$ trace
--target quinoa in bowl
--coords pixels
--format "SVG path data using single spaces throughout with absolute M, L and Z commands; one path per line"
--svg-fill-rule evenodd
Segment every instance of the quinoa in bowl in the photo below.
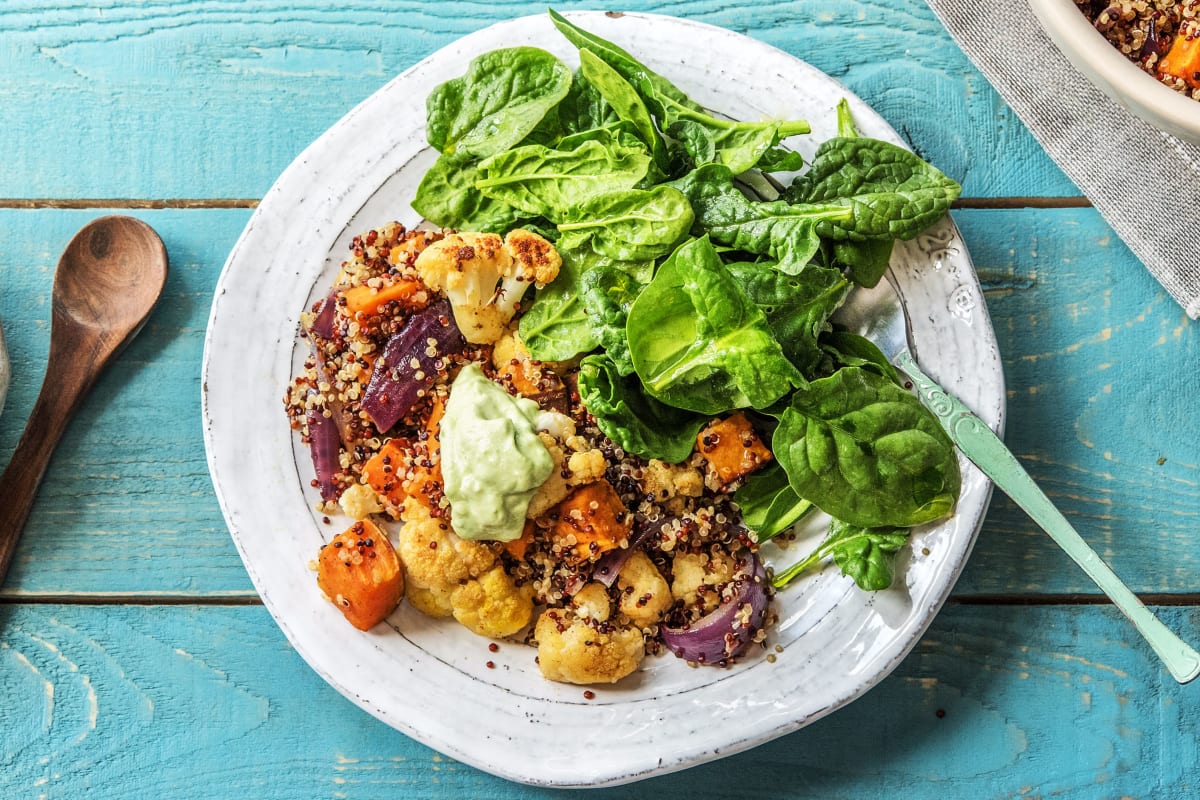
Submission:
M 1195 99 L 1200 99 L 1200 0 L 1074 0 L 1076 5 L 1095 27 L 1119 52 L 1145 72 L 1176 91 Z

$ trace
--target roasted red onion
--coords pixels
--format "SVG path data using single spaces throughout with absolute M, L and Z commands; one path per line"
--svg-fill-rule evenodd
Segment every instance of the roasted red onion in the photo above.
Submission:
M 690 625 L 676 628 L 664 626 L 660 628 L 662 641 L 675 655 L 690 662 L 711 665 L 723 665 L 739 655 L 747 648 L 763 625 L 768 601 L 766 573 L 755 553 L 747 552 L 739 572 L 746 573 L 736 594 L 711 612 Z
M 449 302 L 441 299 L 410 317 L 401 329 L 386 342 L 382 355 L 383 364 L 375 369 L 360 405 L 381 433 L 386 432 L 411 410 L 422 390 L 432 385 L 446 356 L 462 352 L 467 345 L 456 325 Z
M 597 562 L 591 577 L 609 587 L 615 583 L 622 567 L 635 552 L 642 549 L 652 536 L 661 530 L 663 525 L 679 519 L 676 517 L 658 517 L 653 520 L 642 520 L 635 525 L 628 539 L 627 546 L 608 551 Z
M 316 314 L 309 331 L 324 339 L 331 339 L 334 335 L 334 322 L 337 294 L 336 289 L 314 307 Z
M 338 494 L 335 476 L 340 468 L 340 459 L 341 439 L 337 426 L 332 418 L 325 416 L 322 408 L 310 408 L 306 415 L 309 439 L 309 446 L 319 489 L 323 500 L 328 501 L 336 499 Z

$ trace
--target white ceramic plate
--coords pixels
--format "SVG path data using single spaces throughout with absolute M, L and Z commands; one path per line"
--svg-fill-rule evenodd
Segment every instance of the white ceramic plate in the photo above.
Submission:
M 464 72 L 470 59 L 486 50 L 523 43 L 541 46 L 576 64 L 574 49 L 541 16 L 505 22 L 465 37 L 408 70 L 356 108 L 300 155 L 265 196 L 225 265 L 212 306 L 203 367 L 204 430 L 212 479 L 234 539 L 261 598 L 296 649 L 325 680 L 370 713 L 423 743 L 494 774 L 531 784 L 591 786 L 625 782 L 738 752 L 806 725 L 857 697 L 888 674 L 914 645 L 951 590 L 973 543 L 990 495 L 990 484 L 965 461 L 962 497 L 952 520 L 919 532 L 897 588 L 868 596 L 834 570 L 800 581 L 775 600 L 782 619 L 767 642 L 784 647 L 773 664 L 757 653 L 731 669 L 691 668 L 673 657 L 648 658 L 638 674 L 585 700 L 584 688 L 543 681 L 530 648 L 506 643 L 493 655 L 484 640 L 451 622 L 430 619 L 404 606 L 369 633 L 358 633 L 320 594 L 306 565 L 347 520 L 325 525 L 314 510 L 311 461 L 285 420 L 280 398 L 304 354 L 296 339 L 299 313 L 328 288 L 353 236 L 390 219 L 418 222 L 408 203 L 434 155 L 424 142 L 424 97 L 434 85 Z M 831 78 L 781 51 L 722 29 L 664 16 L 571 14 L 580 25 L 627 48 L 705 105 L 741 120 L 802 115 L 813 124 L 813 136 L 793 141 L 806 155 L 835 131 L 834 104 L 848 93 Z M 908 298 L 924 367 L 998 430 L 1005 397 L 998 353 L 977 280 L 959 233 L 948 218 L 917 240 L 898 246 L 892 263 Z M 895 132 L 857 98 L 849 98 L 863 133 L 899 142 Z
M 1079 71 L 1101 90 L 1132 113 L 1159 128 L 1192 143 L 1200 144 L 1200 102 L 1174 91 L 1143 71 L 1124 56 L 1099 32 L 1072 0 L 1030 0 L 1030 5 L 1048 35 Z

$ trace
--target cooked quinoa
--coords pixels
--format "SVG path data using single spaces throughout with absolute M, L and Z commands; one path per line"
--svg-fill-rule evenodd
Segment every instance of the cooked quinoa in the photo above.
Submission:
M 387 341 L 410 317 L 438 301 L 439 294 L 426 286 L 367 315 L 349 311 L 346 296 L 362 286 L 377 291 L 402 281 L 420 282 L 416 261 L 422 251 L 452 232 L 409 231 L 395 222 L 355 238 L 331 293 L 301 319 L 312 352 L 284 395 L 284 403 L 291 425 L 307 443 L 312 413 L 336 420 L 342 441 L 333 497 L 321 503 L 326 514 L 341 510 L 353 517 L 373 516 L 398 539 L 410 604 L 434 616 L 452 616 L 476 633 L 498 639 L 520 632 L 530 644 L 553 636 L 553 652 L 543 640 L 538 647 L 543 672 L 552 679 L 583 683 L 613 680 L 662 647 L 659 625 L 688 626 L 737 594 L 746 581 L 755 581 L 744 554 L 758 550 L 755 535 L 743 525 L 732 494 L 757 462 L 731 480 L 706 459 L 706 448 L 718 435 L 702 431 L 691 456 L 680 465 L 647 460 L 624 451 L 602 433 L 575 390 L 576 364 L 547 364 L 531 359 L 512 328 L 498 341 L 452 354 L 430 353 L 437 366 L 410 412 L 387 431 L 379 432 L 360 403 Z M 454 535 L 452 513 L 440 483 L 438 420 L 453 377 L 465 363 L 476 363 L 486 376 L 511 394 L 534 398 L 542 408 L 559 412 L 557 428 L 539 433 L 557 468 L 532 500 L 525 535 L 516 542 L 467 541 Z M 604 553 L 571 534 L 572 521 L 562 516 L 571 492 L 601 483 L 610 486 L 628 535 L 617 545 L 624 550 L 639 533 L 641 554 L 629 560 L 608 589 L 594 579 Z M 570 652 L 574 636 L 587 651 L 599 641 L 612 643 L 610 655 L 622 664 L 584 664 Z M 335 303 L 331 336 L 316 335 L 313 324 L 325 303 Z M 384 463 L 385 483 L 372 482 L 371 463 Z M 760 627 L 752 641 L 762 642 L 766 634 Z
M 1200 0 L 1075 0 L 1076 5 L 1103 35 L 1123 54 L 1140 68 L 1174 90 L 1200 101 L 1200 26 Z

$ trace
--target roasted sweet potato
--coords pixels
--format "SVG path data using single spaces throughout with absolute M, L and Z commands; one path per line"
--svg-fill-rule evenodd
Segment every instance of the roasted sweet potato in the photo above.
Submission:
M 772 460 L 773 456 L 769 449 L 763 444 L 744 413 L 739 412 L 724 419 L 715 420 L 702 429 L 697 436 L 697 448 L 722 486 L 728 486 L 753 472 Z
M 392 516 L 396 517 L 407 495 L 405 484 L 407 480 L 409 451 L 412 443 L 406 438 L 395 437 L 385 441 L 382 447 L 363 465 L 363 476 L 366 482 L 382 500 Z
M 1158 70 L 1161 74 L 1170 75 L 1183 80 L 1192 88 L 1200 88 L 1200 38 L 1193 38 L 1183 35 L 1177 35 L 1168 53 L 1159 61 Z
M 425 424 L 425 436 L 416 442 L 402 437 L 394 437 L 386 441 L 377 453 L 363 465 L 363 477 L 381 498 L 392 517 L 397 518 L 406 498 L 412 497 L 431 509 L 440 498 L 442 479 L 440 464 L 440 423 L 445 407 L 445 395 L 436 394 Z
M 630 534 L 634 517 L 626 508 L 613 486 L 605 479 L 578 488 L 565 498 L 551 513 L 554 519 L 552 534 L 555 546 L 561 550 L 568 561 L 580 563 L 597 558 L 603 553 L 619 546 Z
M 318 561 L 318 585 L 328 598 L 339 608 L 350 623 L 360 630 L 367 630 L 386 618 L 397 606 L 404 594 L 404 577 L 399 558 L 384 532 L 368 520 L 357 522 L 322 548 Z
M 390 302 L 407 300 L 423 288 L 417 281 L 401 280 L 378 288 L 367 285 L 362 285 L 347 289 L 343 293 L 347 310 L 352 317 L 357 314 L 372 315 L 378 314 L 382 306 Z

